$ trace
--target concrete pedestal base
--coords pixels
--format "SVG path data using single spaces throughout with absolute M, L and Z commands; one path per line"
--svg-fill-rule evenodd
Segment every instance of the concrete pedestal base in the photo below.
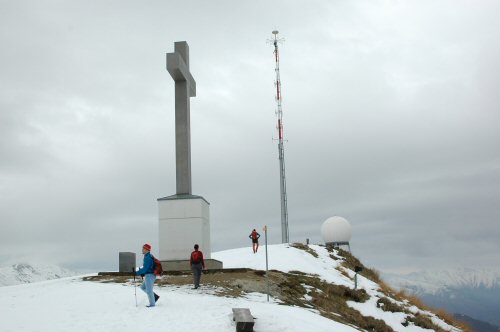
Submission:
M 211 258 L 210 228 L 209 211 L 209 204 L 202 196 L 188 195 L 174 195 L 158 199 L 159 211 L 159 259 L 163 262 L 189 260 L 194 244 L 198 244 L 200 249 L 203 253 L 206 261 Z M 189 271 L 189 263 L 187 268 Z M 169 264 L 167 262 L 167 269 Z
M 187 260 L 173 260 L 165 261 L 163 260 L 161 261 L 163 269 L 167 273 L 170 271 L 189 271 L 190 269 L 189 259 Z M 216 269 L 218 270 L 223 268 L 223 263 L 220 261 L 213 259 L 205 259 L 205 265 L 206 269 L 210 270 L 214 270 Z

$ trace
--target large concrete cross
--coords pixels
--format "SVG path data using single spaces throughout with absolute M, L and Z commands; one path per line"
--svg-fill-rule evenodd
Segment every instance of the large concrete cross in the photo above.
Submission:
M 174 53 L 167 53 L 167 69 L 175 82 L 175 120 L 176 142 L 176 195 L 185 194 L 192 195 L 191 170 L 190 117 L 190 97 L 196 96 L 196 83 L 189 71 L 189 49 L 188 44 L 184 41 L 174 43 Z

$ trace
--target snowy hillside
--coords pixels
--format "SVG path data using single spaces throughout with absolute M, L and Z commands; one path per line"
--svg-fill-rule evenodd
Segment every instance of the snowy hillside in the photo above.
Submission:
M 0 267 L 0 286 L 5 286 L 36 282 L 61 278 L 75 275 L 75 273 L 57 266 L 26 264 L 17 264 L 9 266 Z
M 419 309 L 406 302 L 388 298 L 374 282 L 360 276 L 358 285 L 363 290 L 353 291 L 353 271 L 341 265 L 342 259 L 336 252 L 328 252 L 324 247 L 312 246 L 300 249 L 285 245 L 271 245 L 269 249 L 269 268 L 277 271 L 272 272 L 273 280 L 282 280 L 282 284 L 273 284 L 273 296 L 268 303 L 264 292 L 247 291 L 243 288 L 256 286 L 264 280 L 264 274 L 250 270 L 239 275 L 249 274 L 253 280 L 221 283 L 232 274 L 228 272 L 216 272 L 202 275 L 202 289 L 191 290 L 191 275 L 167 275 L 157 282 L 155 290 L 161 297 L 155 308 L 146 308 L 146 297 L 138 288 L 134 289 L 133 278 L 125 277 L 120 281 L 111 276 L 105 277 L 92 276 L 67 278 L 36 283 L 3 287 L 0 293 L 1 331 L 145 331 L 150 330 L 187 331 L 194 330 L 217 331 L 235 331 L 235 325 L 232 319 L 231 307 L 248 307 L 256 318 L 255 331 L 359 331 L 356 319 L 365 320 L 369 318 L 373 322 L 380 321 L 386 331 L 425 331 L 420 327 L 415 325 L 411 317 L 427 317 L 436 326 L 447 331 L 459 331 L 432 314 Z M 211 254 L 213 258 L 223 260 L 225 268 L 242 267 L 265 270 L 265 255 L 263 249 L 254 255 L 250 247 Z M 341 289 L 354 299 L 343 301 L 351 317 L 343 317 L 337 313 L 326 313 L 314 305 L 322 298 L 335 304 L 334 294 L 327 294 L 329 289 Z M 304 294 L 288 293 L 297 304 L 291 305 L 282 299 L 293 286 L 304 290 Z M 404 312 L 384 310 L 384 306 L 404 308 Z M 240 292 L 230 293 L 224 285 L 231 285 Z M 362 300 L 354 300 L 356 294 L 365 296 Z M 137 307 L 134 294 L 137 290 Z M 305 283 L 313 282 L 316 287 Z M 381 298 L 386 301 L 380 305 Z M 340 323 L 348 320 L 352 323 Z

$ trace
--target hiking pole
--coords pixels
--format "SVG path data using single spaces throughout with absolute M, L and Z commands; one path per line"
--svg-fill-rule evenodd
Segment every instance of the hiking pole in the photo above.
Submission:
M 135 303 L 136 307 L 138 306 L 137 303 L 136 285 L 135 273 L 135 269 L 134 267 L 132 271 L 134 278 L 134 287 Z

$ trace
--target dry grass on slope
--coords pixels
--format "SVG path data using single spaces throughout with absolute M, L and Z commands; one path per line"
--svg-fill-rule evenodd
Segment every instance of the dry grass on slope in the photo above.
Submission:
M 270 295 L 274 298 L 279 300 L 285 305 L 292 305 L 317 310 L 323 316 L 333 320 L 369 331 L 378 331 L 389 332 L 394 331 L 382 320 L 363 316 L 356 310 L 347 305 L 347 301 L 365 302 L 369 297 L 364 290 L 354 290 L 343 286 L 330 284 L 321 280 L 316 276 L 307 275 L 299 271 L 293 271 L 289 273 L 273 270 L 269 274 L 269 283 Z M 267 293 L 266 272 L 247 269 L 235 269 L 228 272 L 220 271 L 211 273 L 207 273 L 202 276 L 202 286 L 200 291 L 209 291 L 216 296 L 239 297 L 252 292 Z M 156 286 L 175 286 L 180 287 L 192 285 L 192 276 L 188 273 L 172 275 L 166 275 L 156 282 Z M 131 276 L 114 276 L 104 275 L 100 276 L 85 277 L 84 281 L 126 283 L 131 281 Z
M 365 316 L 348 305 L 346 301 L 365 302 L 370 296 L 362 289 L 355 290 L 344 286 L 327 283 L 315 275 L 309 275 L 299 271 L 284 272 L 272 270 L 269 273 L 269 292 L 271 296 L 286 305 L 292 305 L 317 310 L 322 316 L 363 330 L 389 332 L 394 331 L 382 320 Z M 379 284 L 381 292 L 387 296 L 379 299 L 378 305 L 382 310 L 405 313 L 407 318 L 401 325 L 405 326 L 412 324 L 437 331 L 443 331 L 425 314 L 415 314 L 408 308 L 413 305 L 423 310 L 430 310 L 425 307 L 420 299 L 407 293 L 394 291 L 382 281 L 377 271 L 364 267 L 360 261 L 348 252 L 340 250 L 336 251 L 329 249 L 332 259 L 337 260 L 342 259 L 342 267 L 353 270 L 356 265 L 362 267 L 361 275 Z M 206 291 L 218 296 L 233 297 L 240 297 L 252 292 L 267 293 L 267 281 L 265 271 L 246 269 L 225 269 L 227 270 L 209 271 L 202 276 L 202 285 L 201 292 Z M 183 287 L 192 285 L 192 275 L 188 272 L 183 273 L 169 273 L 156 282 L 157 286 Z M 131 276 L 97 276 L 83 278 L 88 281 L 127 283 L 131 280 Z M 471 330 L 443 311 L 432 311 L 439 317 L 449 324 L 458 327 L 467 332 Z M 314 257 L 319 257 L 317 252 L 309 246 L 301 244 L 291 244 L 292 247 L 306 251 Z M 344 270 L 345 276 L 350 276 Z
M 448 324 L 456 327 L 465 332 L 472 332 L 472 329 L 464 323 L 456 319 L 449 313 L 442 309 L 429 308 L 419 297 L 406 291 L 403 289 L 396 291 L 385 283 L 381 278 L 379 272 L 374 269 L 365 267 L 360 261 L 349 252 L 336 248 L 338 255 L 344 259 L 342 265 L 347 268 L 354 270 L 355 265 L 363 268 L 360 274 L 372 281 L 378 284 L 381 292 L 392 298 L 418 308 L 425 311 L 429 311 Z M 405 312 L 409 314 L 407 321 L 404 324 L 411 322 L 417 326 L 428 329 L 432 329 L 436 331 L 444 331 L 440 327 L 433 323 L 429 317 L 421 314 L 412 314 L 406 309 L 400 312 Z M 384 310 L 391 311 L 388 308 L 395 310 L 393 306 L 389 305 L 380 307 Z

